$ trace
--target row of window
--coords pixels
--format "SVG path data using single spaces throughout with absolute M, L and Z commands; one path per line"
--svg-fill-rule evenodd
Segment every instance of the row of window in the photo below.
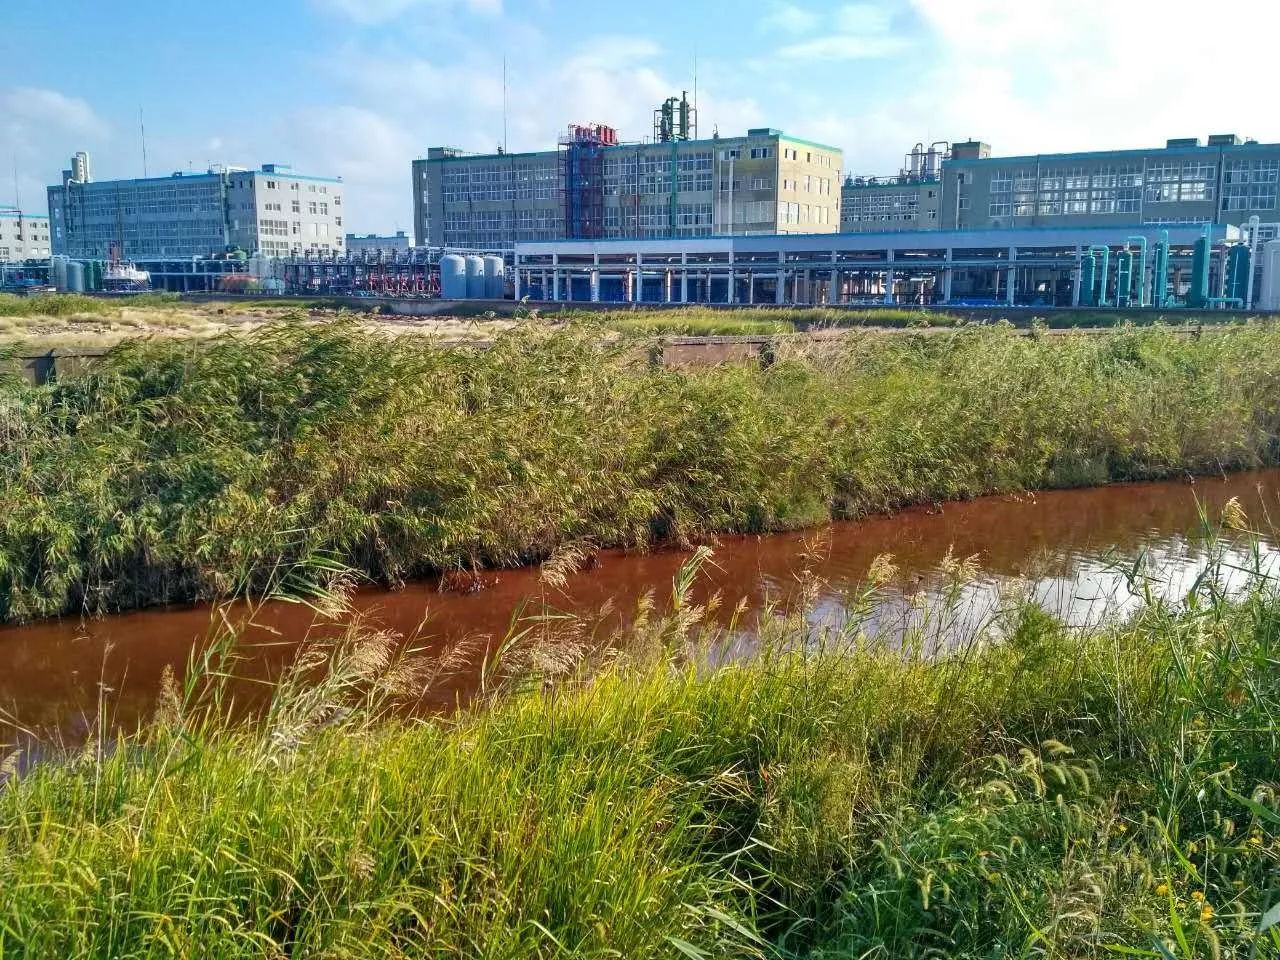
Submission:
M 803 204 L 794 202 L 778 201 L 777 206 L 778 224 L 802 224 L 825 225 L 831 223 L 831 210 L 827 206 Z

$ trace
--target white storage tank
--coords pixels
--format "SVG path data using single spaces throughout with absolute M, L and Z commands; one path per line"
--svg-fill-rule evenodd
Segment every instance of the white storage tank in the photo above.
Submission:
M 83 293 L 85 290 L 85 265 L 77 261 L 68 261 L 66 265 L 66 287 L 68 292 L 77 293 Z
M 1280 310 L 1280 239 L 1268 241 L 1261 247 L 1262 274 L 1261 295 L 1255 306 L 1262 310 L 1275 311 Z
M 446 254 L 439 260 L 441 299 L 454 300 L 466 299 L 467 295 L 466 266 L 464 257 L 454 254 Z
M 489 299 L 503 299 L 505 292 L 505 264 L 502 257 L 494 255 L 484 256 L 485 296 Z
M 482 299 L 486 296 L 485 273 L 485 267 L 483 257 L 473 255 L 465 257 L 466 271 L 466 298 L 471 299 Z
M 51 280 L 54 287 L 59 291 L 67 291 L 67 267 L 68 261 L 66 257 L 59 256 L 52 258 Z

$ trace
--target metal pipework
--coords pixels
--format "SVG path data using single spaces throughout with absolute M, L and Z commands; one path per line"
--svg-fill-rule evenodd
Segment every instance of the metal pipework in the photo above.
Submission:
M 1095 282 L 1097 286 L 1097 295 L 1093 299 L 1094 305 L 1101 307 L 1107 306 L 1107 290 L 1110 262 L 1110 247 L 1106 245 L 1092 245 L 1087 249 L 1090 255 L 1099 254 L 1099 266 L 1095 274 Z
M 1245 310 L 1251 310 L 1253 306 L 1253 294 L 1254 286 L 1253 279 L 1255 274 L 1257 249 L 1260 221 L 1260 216 L 1254 215 L 1248 219 L 1249 231 L 1249 256 L 1248 271 L 1249 277 L 1246 295 Z
M 1169 235 L 1168 230 L 1162 230 L 1156 243 L 1152 290 L 1153 291 L 1152 304 L 1157 308 L 1162 309 L 1168 306 Z
M 1147 295 L 1148 281 L 1147 273 L 1148 251 L 1148 243 L 1146 235 L 1136 235 L 1125 238 L 1126 247 L 1131 243 L 1137 244 L 1139 251 L 1138 257 L 1139 263 L 1137 275 L 1138 297 L 1138 307 L 1148 307 Z
M 1125 248 L 1117 255 L 1116 276 L 1116 307 L 1121 308 L 1128 307 L 1132 291 L 1133 278 L 1132 273 L 1133 254 L 1126 244 Z

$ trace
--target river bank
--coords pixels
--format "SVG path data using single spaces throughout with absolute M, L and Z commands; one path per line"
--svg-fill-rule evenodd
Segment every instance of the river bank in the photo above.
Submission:
M 437 572 L 537 563 L 569 544 L 586 549 L 696 543 L 720 533 L 776 531 L 976 495 L 1234 470 L 1277 462 L 1280 449 L 1280 327 L 1253 324 L 1199 340 L 1158 328 L 1055 340 L 981 329 L 892 338 L 863 333 L 783 351 L 766 370 L 732 364 L 698 371 L 653 367 L 625 343 L 610 345 L 589 328 L 552 332 L 529 326 L 497 337 L 488 351 L 442 349 L 337 323 L 271 326 L 243 336 L 214 338 L 196 352 L 163 342 L 131 342 L 110 353 L 92 376 L 40 388 L 9 380 L 0 386 L 0 620 L 15 621 L 271 592 L 286 574 L 304 588 L 349 570 L 388 586 Z
M 1280 859 L 1275 774 L 1280 599 L 1262 578 L 1228 600 L 1211 565 L 1188 606 L 1152 605 L 1126 625 L 1071 631 L 1033 605 L 1011 601 L 1000 618 L 999 644 L 980 633 L 944 657 L 920 658 L 801 608 L 776 620 L 753 657 L 702 668 L 731 638 L 691 596 L 702 553 L 676 574 L 669 617 L 643 610 L 617 642 L 539 652 L 536 643 L 513 641 L 493 667 L 483 707 L 444 723 L 388 720 L 391 705 L 449 662 L 397 658 L 387 637 L 358 628 L 319 649 L 279 685 L 262 724 L 228 726 L 219 677 L 232 661 L 215 657 L 191 684 L 171 683 L 152 723 L 126 744 L 37 767 L 0 791 L 0 956 L 210 955 L 684 957 L 1010 956 L 1280 956 L 1274 878 Z M 877 564 L 868 591 L 892 576 L 888 558 Z M 310 672 L 321 659 L 331 666 L 320 684 Z

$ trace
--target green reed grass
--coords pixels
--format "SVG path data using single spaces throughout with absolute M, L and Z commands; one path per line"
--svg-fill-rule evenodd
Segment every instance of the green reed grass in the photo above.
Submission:
M 393 642 L 356 622 L 342 639 L 307 649 L 258 724 L 231 723 L 221 681 L 234 654 L 234 630 L 215 637 L 205 667 L 165 687 L 153 724 L 109 750 L 93 743 L 76 757 L 30 769 L 0 791 L 0 957 L 811 957 L 1280 957 L 1280 820 L 1275 759 L 1280 753 L 1280 596 L 1260 569 L 1247 589 L 1227 599 L 1212 568 L 1184 604 L 1152 604 L 1128 624 L 1080 633 L 1034 607 L 1011 601 L 991 636 L 974 636 L 942 657 L 922 660 L 861 635 L 856 625 L 815 624 L 803 606 L 764 617 L 757 655 L 706 669 L 707 656 L 730 638 L 688 594 L 702 551 L 676 579 L 667 616 L 645 602 L 619 637 L 540 653 L 511 640 L 485 691 L 484 707 L 434 722 L 388 719 L 394 707 L 449 665 L 396 654 Z M 553 687 L 521 682 L 549 669 L 562 679 Z
M 858 333 L 810 344 L 780 341 L 767 370 L 741 364 L 691 371 L 650 365 L 644 348 L 584 326 L 551 333 L 527 324 L 480 350 L 381 336 L 339 322 L 310 325 L 283 324 L 199 344 L 142 340 L 117 347 L 86 377 L 39 388 L 0 377 L 0 619 L 10 621 L 260 591 L 278 561 L 305 566 L 328 557 L 388 585 L 441 570 L 538 562 L 569 541 L 642 547 L 658 542 L 693 543 L 721 531 L 765 532 L 927 502 L 1005 491 L 1221 471 L 1278 462 L 1280 451 L 1280 327 L 1256 324 L 1199 339 L 1165 329 L 1123 330 L 1087 338 L 1026 337 L 998 328 L 891 337 Z
M 181 300 L 178 294 L 157 292 L 119 297 L 92 297 L 81 294 L 46 294 L 24 297 L 0 293 L 0 316 L 26 317 L 31 316 L 65 317 L 77 314 L 104 315 L 117 313 L 122 306 L 140 308 L 173 304 Z

